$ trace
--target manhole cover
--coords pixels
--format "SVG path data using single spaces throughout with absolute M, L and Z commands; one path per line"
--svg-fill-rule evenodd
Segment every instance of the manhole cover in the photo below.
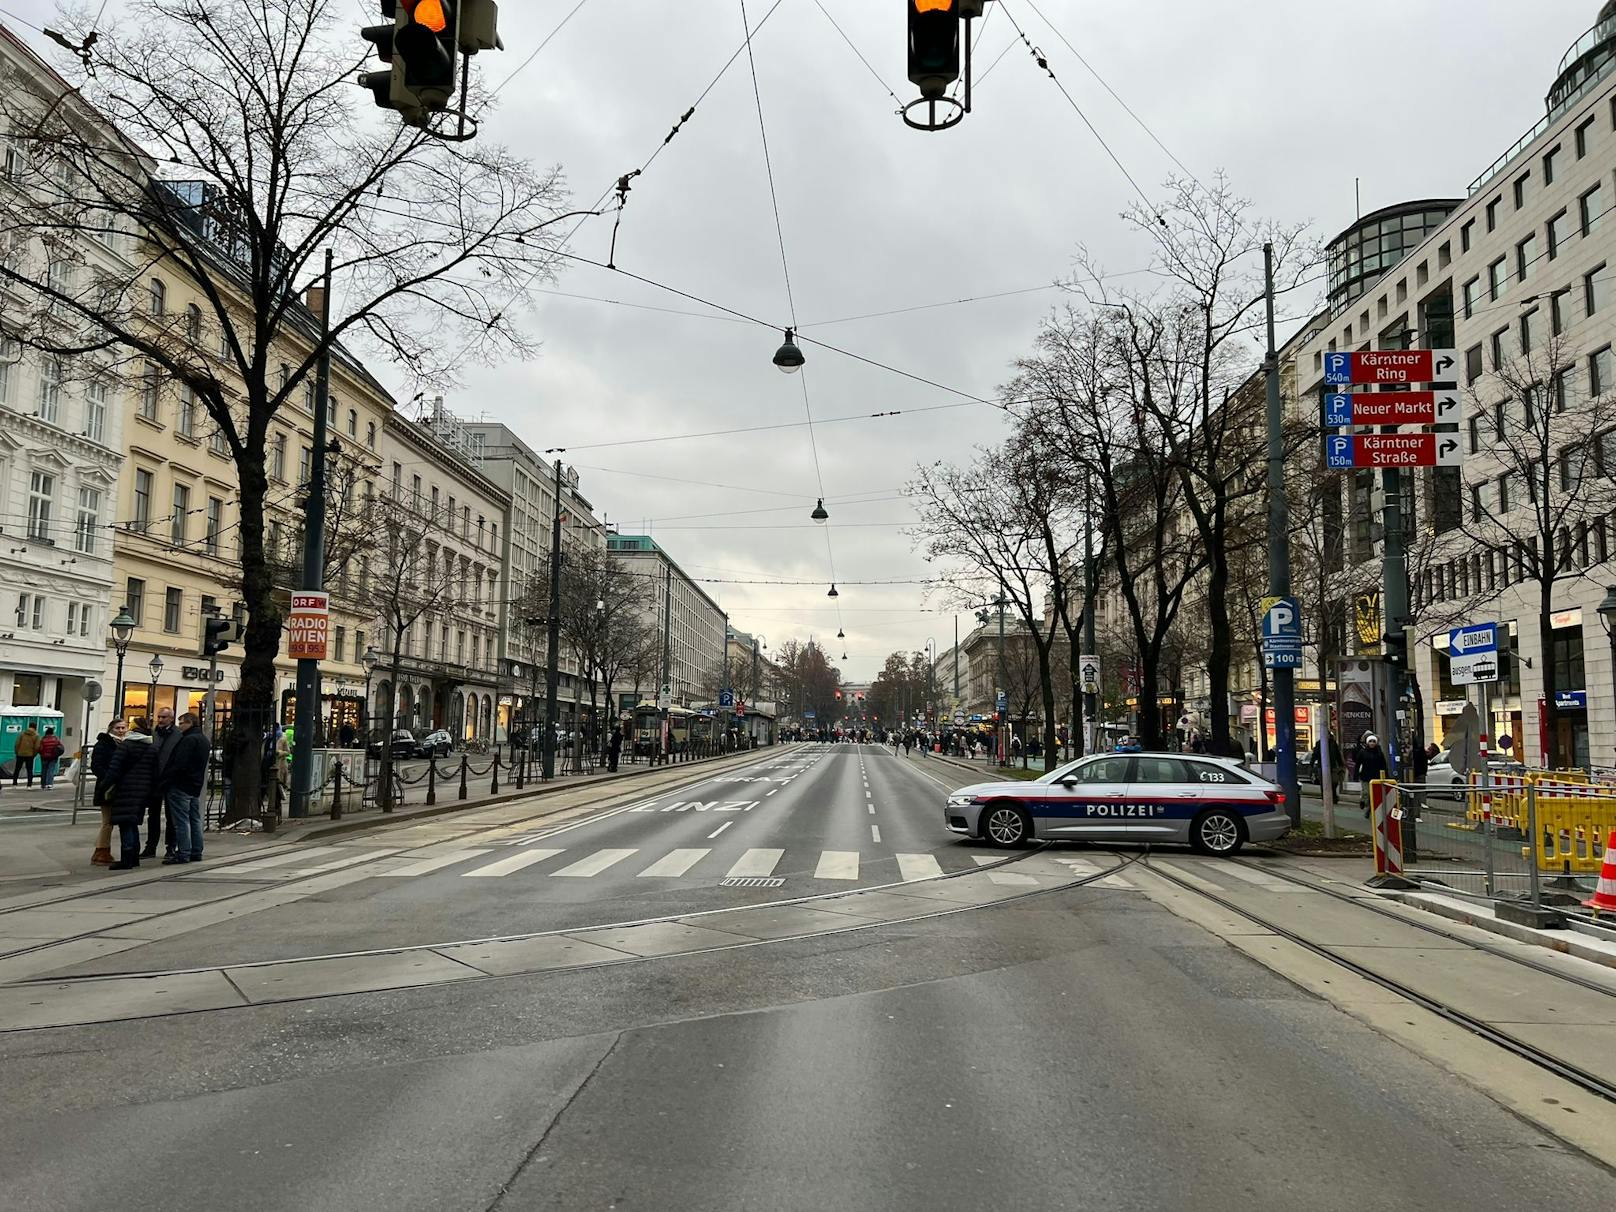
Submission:
M 720 887 L 735 888 L 743 887 L 750 888 L 778 888 L 784 885 L 786 879 L 778 877 L 729 877 L 720 882 Z

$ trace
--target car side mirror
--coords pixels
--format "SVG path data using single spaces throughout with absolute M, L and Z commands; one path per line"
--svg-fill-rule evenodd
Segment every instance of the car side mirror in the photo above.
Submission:
M 1057 784 L 1067 789 L 1073 788 L 1078 785 L 1078 780 L 1074 776 L 1068 775 L 1057 780 Z

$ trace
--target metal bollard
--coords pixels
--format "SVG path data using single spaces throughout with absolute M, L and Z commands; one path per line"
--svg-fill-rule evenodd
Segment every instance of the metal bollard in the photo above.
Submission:
M 1527 834 L 1531 841 L 1531 849 L 1529 871 L 1530 902 L 1533 908 L 1541 908 L 1541 886 L 1539 866 L 1543 850 L 1543 840 L 1539 830 L 1537 807 L 1537 791 L 1535 782 L 1529 782 L 1526 795 L 1527 813 Z
M 468 757 L 463 753 L 462 757 L 458 798 L 464 801 L 468 796 L 467 785 Z
M 515 786 L 518 791 L 524 789 L 525 762 L 520 755 L 515 758 Z
M 436 804 L 435 773 L 435 758 L 429 756 L 429 768 L 427 780 L 426 804 L 430 806 Z
M 497 751 L 494 754 L 492 764 L 492 779 L 490 789 L 490 795 L 497 795 L 499 792 L 499 755 Z
M 330 814 L 330 819 L 334 821 L 341 820 L 343 813 L 341 800 L 342 793 L 343 765 L 340 760 L 333 763 L 333 793 Z

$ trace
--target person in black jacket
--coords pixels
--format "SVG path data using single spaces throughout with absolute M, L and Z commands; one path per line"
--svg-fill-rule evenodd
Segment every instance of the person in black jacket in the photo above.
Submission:
M 1375 733 L 1366 733 L 1363 737 L 1356 755 L 1355 768 L 1357 777 L 1361 783 L 1360 796 L 1360 805 L 1365 816 L 1370 814 L 1370 785 L 1373 780 L 1386 778 L 1389 769 L 1385 752 L 1381 748 Z
M 174 853 L 162 859 L 165 865 L 201 861 L 203 849 L 203 826 L 200 796 L 205 785 L 211 750 L 209 739 L 201 729 L 195 713 L 185 712 L 177 720 L 179 738 L 159 776 L 174 840 Z
M 110 870 L 128 870 L 140 866 L 140 826 L 153 795 L 156 774 L 155 753 L 151 737 L 140 733 L 130 733 L 118 748 L 108 767 L 107 780 L 111 787 L 111 821 L 120 830 L 120 859 L 111 865 Z
M 107 792 L 112 785 L 109 776 L 111 761 L 122 745 L 128 730 L 127 721 L 116 717 L 108 725 L 106 731 L 98 735 L 89 759 L 90 772 L 95 776 L 92 804 L 101 810 L 101 824 L 91 862 L 97 865 L 110 866 L 114 861 L 110 850 L 112 824 L 111 809 L 107 801 Z

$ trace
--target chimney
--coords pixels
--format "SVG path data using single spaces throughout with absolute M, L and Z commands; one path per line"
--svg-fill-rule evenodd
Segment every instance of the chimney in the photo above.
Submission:
M 304 297 L 305 306 L 317 319 L 321 316 L 324 306 L 325 289 L 323 285 L 317 284 L 309 287 L 306 291 Z

